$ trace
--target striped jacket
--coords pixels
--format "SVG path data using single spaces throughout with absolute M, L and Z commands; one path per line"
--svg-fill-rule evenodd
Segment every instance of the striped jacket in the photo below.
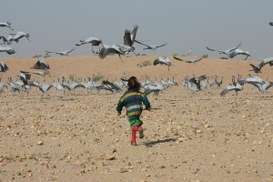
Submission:
M 142 112 L 142 105 L 143 103 L 148 110 L 151 107 L 147 97 L 143 93 L 139 92 L 131 91 L 126 91 L 121 98 L 120 98 L 116 108 L 117 112 L 121 112 L 124 105 L 126 109 L 126 114 L 130 122 L 131 121 L 135 119 L 139 119 L 140 116 Z

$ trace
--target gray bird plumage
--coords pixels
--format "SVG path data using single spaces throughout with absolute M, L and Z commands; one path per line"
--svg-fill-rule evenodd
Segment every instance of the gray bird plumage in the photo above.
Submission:
M 143 42 L 136 40 L 135 41 L 135 42 L 146 47 L 142 48 L 145 50 L 146 49 L 155 50 L 159 48 L 163 47 L 167 45 L 167 43 L 160 44 L 156 45 L 152 45 L 146 44 Z
M 7 85 L 6 86 L 3 82 L 2 84 L 1 78 L 0 76 L 0 92 L 3 93 L 5 88 L 7 89 L 8 88 Z
M 6 64 L 7 63 L 2 62 L 0 62 L 0 72 L 5 72 L 10 69 L 8 67 Z
M 43 60 L 38 60 L 32 68 L 35 69 L 37 69 L 46 70 L 51 68 L 49 66 L 48 63 Z
M 237 96 L 238 94 L 238 92 L 243 90 L 243 83 L 240 77 L 238 77 L 237 81 L 235 81 L 235 77 L 233 75 L 232 79 L 232 83 L 223 89 L 221 93 L 220 92 L 220 96 L 223 96 L 232 91 L 235 91 Z
M 112 55 L 117 54 L 122 61 L 122 59 L 120 58 L 122 57 L 120 56 L 125 54 L 125 49 L 122 49 L 122 47 L 114 44 L 114 45 L 111 46 L 102 44 L 102 48 L 99 50 L 98 55 L 101 59 L 103 59 L 107 57 L 108 55 Z
M 273 66 L 273 57 L 269 57 L 264 59 L 258 64 L 260 65 L 255 66 L 257 65 L 250 64 L 250 65 L 252 68 L 253 69 L 248 71 L 254 71 L 256 73 L 261 73 L 261 69 L 266 65 L 269 64 L 267 65 Z
M 77 46 L 81 46 L 87 44 L 91 44 L 91 49 L 94 54 L 95 54 L 95 51 L 93 49 L 94 46 L 99 46 L 102 42 L 102 40 L 98 38 L 94 37 L 88 37 L 88 38 L 84 40 L 80 40 L 79 43 L 74 44 Z
M 9 47 L 0 47 L 0 52 L 5 52 L 10 55 L 17 53 L 16 52 L 13 48 L 8 46 Z
M 172 65 L 171 60 L 167 57 L 161 57 L 161 56 L 157 58 L 153 61 L 153 65 L 160 65 L 158 64 L 167 65 L 168 66 L 168 70 L 169 70 L 171 65 Z
M 0 41 L 2 38 L 3 42 L 3 43 L 0 44 L 8 44 L 9 43 L 8 39 L 4 36 L 0 35 Z
M 133 45 L 135 41 L 138 28 L 139 28 L 138 25 L 135 25 L 132 31 L 128 30 L 125 30 L 124 36 L 123 38 L 124 42 L 123 40 L 124 45 L 126 45 L 132 47 L 133 47 Z
M 230 49 L 224 50 L 218 50 L 207 47 L 206 46 L 207 50 L 218 52 L 219 54 L 223 54 L 227 56 L 231 59 L 238 55 L 243 55 L 247 56 L 245 57 L 245 61 L 250 55 L 249 51 L 245 51 L 240 49 L 238 49 L 241 45 L 241 43 L 238 44 L 238 45 Z
M 173 58 L 180 61 L 184 61 L 186 63 L 196 63 L 202 60 L 203 58 L 202 57 L 197 59 L 193 59 L 185 60 L 176 56 L 173 56 Z
M 273 86 L 273 82 L 263 81 L 260 77 L 256 76 L 252 76 L 248 77 L 245 81 L 245 83 L 252 85 L 259 89 L 259 90 L 261 93 L 265 93 L 267 89 L 268 89 Z
M 11 24 L 8 20 L 7 22 L 0 22 L 0 27 L 6 27 L 13 31 L 14 30 L 11 26 Z
M 69 56 L 67 55 L 76 49 L 74 48 L 71 49 L 63 51 L 44 51 L 48 54 L 51 54 L 49 53 L 53 54 L 52 53 L 55 54 L 63 56 Z
M 8 39 L 8 42 L 11 43 L 14 41 L 17 43 L 19 42 L 19 40 L 23 38 L 24 37 L 25 37 L 30 41 L 29 37 L 30 37 L 29 33 L 21 32 L 18 32 L 14 33 L 10 33 L 7 39 Z

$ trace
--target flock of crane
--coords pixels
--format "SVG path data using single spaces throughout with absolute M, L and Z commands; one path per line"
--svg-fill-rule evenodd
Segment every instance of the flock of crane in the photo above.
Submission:
M 23 90 L 28 92 L 33 87 L 37 87 L 43 94 L 47 92 L 52 88 L 59 90 L 68 90 L 70 91 L 79 88 L 84 88 L 88 90 L 96 89 L 97 90 L 106 90 L 114 93 L 122 91 L 122 87 L 126 85 L 126 80 L 122 80 L 121 82 L 111 82 L 104 80 L 101 84 L 88 77 L 87 81 L 79 83 L 74 80 L 69 84 L 63 77 L 62 82 L 54 82 L 53 84 L 43 83 L 42 84 L 36 81 L 30 80 L 32 74 L 40 75 L 43 76 L 50 75 L 49 71 L 50 67 L 44 60 L 38 60 L 36 64 L 31 68 L 43 71 L 35 71 L 31 72 L 21 71 L 15 82 L 9 76 L 8 81 L 8 85 L 14 93 Z M 106 45 L 101 39 L 94 37 L 89 37 L 84 40 L 79 40 L 72 49 L 63 51 L 45 51 L 45 57 L 51 54 L 57 54 L 63 56 L 67 56 L 78 47 L 85 45 L 91 45 L 91 49 L 92 53 L 98 55 L 99 58 L 103 59 L 110 55 L 117 54 L 122 61 L 121 56 L 131 53 L 136 55 L 134 44 L 136 43 L 144 47 L 143 49 L 155 50 L 162 47 L 167 46 L 166 42 L 162 44 L 154 45 L 150 45 L 136 39 L 137 32 L 139 27 L 135 25 L 132 30 L 125 30 L 123 37 L 123 44 Z M 237 91 L 236 92 L 243 90 L 243 84 L 251 84 L 258 88 L 260 92 L 264 93 L 268 89 L 273 86 L 273 82 L 263 80 L 257 76 L 250 76 L 244 80 L 240 79 L 235 80 L 235 77 L 232 78 L 232 83 L 223 89 L 220 95 L 222 96 L 231 91 Z M 221 86 L 223 78 L 219 81 L 217 74 L 213 79 L 209 79 L 205 74 L 200 76 L 186 77 L 183 81 L 183 86 L 189 90 L 195 93 L 214 85 Z M 0 34 L 1 45 L 6 45 L 0 47 L 0 52 L 6 52 L 8 55 L 17 53 L 10 45 L 15 42 L 18 43 L 20 39 L 26 37 L 29 41 L 30 34 L 23 32 L 18 32 L 14 33 L 10 33 L 8 37 Z M 175 80 L 161 80 L 158 84 L 150 80 L 146 79 L 142 84 L 145 94 L 155 93 L 156 95 L 160 92 L 172 86 L 179 85 Z M 236 46 L 226 50 L 219 50 L 206 47 L 207 50 L 217 52 L 226 56 L 231 59 L 238 55 L 244 55 L 246 60 L 250 55 L 249 51 L 240 50 L 241 42 Z M 261 61 L 258 65 L 250 64 L 251 68 L 256 74 L 261 73 L 262 68 L 267 65 L 273 66 L 273 57 L 269 57 Z M 171 60 L 167 56 L 163 57 L 160 56 L 153 61 L 153 65 L 157 65 L 160 64 L 168 66 L 169 71 L 172 64 Z M 173 59 L 187 63 L 196 63 L 202 60 L 203 56 L 197 59 L 184 60 L 186 59 L 173 55 Z M 10 22 L 0 22 L 0 27 L 4 27 L 9 28 L 12 32 L 14 30 Z M 0 72 L 5 72 L 9 69 L 5 62 L 0 62 Z M 0 81 L 0 92 L 3 92 L 6 87 L 8 86 Z M 94 51 L 94 47 L 98 47 L 98 51 Z M 273 21 L 268 24 L 273 26 Z M 191 49 L 187 55 L 191 54 L 192 50 Z
M 94 90 L 98 92 L 102 90 L 106 91 L 108 93 L 122 93 L 127 87 L 127 79 L 122 79 L 119 81 L 115 81 L 111 82 L 107 80 L 103 80 L 102 82 L 97 82 L 100 80 L 93 77 L 88 77 L 83 80 L 79 81 L 75 79 L 73 80 L 66 80 L 64 76 L 60 81 L 60 79 L 54 80 L 53 83 L 48 83 L 44 81 L 43 83 L 38 83 L 40 82 L 31 79 L 31 74 L 35 74 L 44 76 L 50 73 L 47 71 L 27 72 L 21 71 L 17 76 L 17 78 L 14 82 L 11 77 L 8 78 L 7 85 L 0 81 L 0 92 L 4 92 L 4 89 L 8 89 L 9 86 L 14 96 L 18 92 L 24 92 L 28 94 L 32 88 L 38 88 L 43 97 L 50 89 L 54 88 L 58 91 L 62 91 L 63 95 L 67 90 L 70 94 L 74 90 L 87 90 L 87 94 Z M 243 85 L 248 84 L 256 87 L 260 93 L 264 93 L 273 86 L 273 82 L 263 80 L 257 76 L 253 76 L 249 75 L 249 77 L 245 79 L 238 75 L 237 81 L 233 75 L 232 83 L 223 89 L 220 93 L 221 97 L 232 91 L 236 91 L 236 96 L 238 92 L 243 90 Z M 223 77 L 219 78 L 216 74 L 214 77 L 209 77 L 205 75 L 188 77 L 190 76 L 185 77 L 183 81 L 183 86 L 194 94 L 203 90 L 215 87 L 220 88 L 223 82 Z M 178 82 L 174 78 L 165 80 L 163 79 L 157 82 L 153 81 L 147 76 L 145 79 L 141 78 L 141 85 L 143 89 L 144 94 L 148 95 L 152 93 L 157 96 L 159 93 L 164 91 L 174 86 L 179 86 Z M 37 62 L 36 64 L 33 66 L 37 66 Z
M 234 74 L 232 77 L 232 83 L 224 88 L 220 93 L 221 97 L 228 93 L 232 91 L 235 91 L 238 96 L 238 92 L 243 90 L 243 85 L 248 84 L 256 87 L 260 93 L 264 93 L 270 88 L 273 86 L 273 82 L 267 81 L 262 80 L 259 76 L 255 76 L 249 75 L 249 77 L 243 80 L 241 75 L 238 75 L 237 80 L 236 80 Z M 217 74 L 214 79 L 215 80 L 209 79 L 208 80 L 206 75 L 196 76 L 190 78 L 186 77 L 183 82 L 184 86 L 189 90 L 195 93 L 212 86 L 216 84 L 219 88 L 223 82 L 223 78 L 220 79 L 219 80 Z
M 38 88 L 41 93 L 41 96 L 43 96 L 50 90 L 54 88 L 57 91 L 61 91 L 64 95 L 67 91 L 70 93 L 75 90 L 87 90 L 87 93 L 89 93 L 95 90 L 95 91 L 99 92 L 103 90 L 109 93 L 119 93 L 123 92 L 126 87 L 127 89 L 127 80 L 124 78 L 119 81 L 115 81 L 111 82 L 107 80 L 102 80 L 104 81 L 98 83 L 99 79 L 95 77 L 88 77 L 81 81 L 73 80 L 66 80 L 64 76 L 60 79 L 54 80 L 53 83 L 48 83 L 44 81 L 43 83 L 38 83 L 40 82 L 31 79 L 31 74 L 35 74 L 38 72 L 27 72 L 21 71 L 17 76 L 17 80 L 12 80 L 11 76 L 8 79 L 7 85 L 0 81 L 0 92 L 4 93 L 4 89 L 8 89 L 9 86 L 14 96 L 18 92 L 23 92 L 29 94 L 32 88 Z M 153 92 L 156 96 L 160 92 L 169 88 L 173 86 L 179 86 L 175 79 L 160 80 L 160 82 L 156 83 L 147 78 L 141 82 L 141 84 L 144 90 L 144 94 L 148 95 Z
M 160 44 L 154 45 L 150 45 L 144 42 L 145 41 L 140 41 L 136 39 L 137 32 L 139 27 L 135 25 L 132 31 L 127 29 L 124 33 L 123 40 L 123 44 L 117 44 L 109 45 L 105 44 L 102 40 L 96 37 L 89 37 L 84 40 L 81 40 L 77 43 L 75 43 L 75 46 L 71 49 L 63 51 L 58 51 L 46 50 L 44 57 L 49 57 L 51 53 L 63 56 L 68 56 L 72 52 L 78 47 L 87 44 L 91 45 L 93 53 L 98 55 L 101 59 L 106 58 L 107 55 L 116 54 L 121 58 L 121 55 L 125 55 L 131 53 L 136 55 L 135 50 L 134 44 L 136 43 L 142 46 L 144 46 L 143 50 L 155 50 L 162 47 L 167 46 L 167 42 Z M 14 42 L 18 43 L 20 39 L 25 38 L 29 39 L 30 36 L 29 33 L 21 32 L 15 32 L 10 33 L 7 37 L 0 34 L 0 41 L 2 38 L 2 43 L 7 46 L 0 46 L 0 52 L 5 52 L 8 54 L 15 54 L 16 52 L 10 45 Z M 239 55 L 245 55 L 246 60 L 250 55 L 249 51 L 245 51 L 238 48 L 242 45 L 240 44 L 230 49 L 226 50 L 219 50 L 206 47 L 208 51 L 214 51 L 224 55 L 231 59 Z M 0 22 L 0 27 L 4 27 L 8 28 L 13 31 L 14 30 L 10 22 Z M 164 64 L 169 66 L 169 62 L 165 60 L 162 62 L 156 61 L 157 64 Z M 93 47 L 99 47 L 98 51 L 94 51 Z M 41 55 L 35 55 L 35 57 L 41 57 Z M 190 61 L 186 63 L 196 63 Z

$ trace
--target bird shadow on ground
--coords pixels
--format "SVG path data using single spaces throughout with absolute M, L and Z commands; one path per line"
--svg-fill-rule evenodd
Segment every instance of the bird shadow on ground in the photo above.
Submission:
M 143 146 L 144 145 L 147 147 L 152 147 L 157 144 L 169 142 L 174 142 L 177 140 L 174 138 L 169 138 L 167 139 L 163 139 L 154 141 L 150 141 L 144 142 Z

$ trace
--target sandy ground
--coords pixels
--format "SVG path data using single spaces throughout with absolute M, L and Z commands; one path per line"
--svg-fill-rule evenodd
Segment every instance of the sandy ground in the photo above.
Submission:
M 148 96 L 153 109 L 149 111 L 144 111 L 142 118 L 145 131 L 145 139 L 137 139 L 139 146 L 130 146 L 130 129 L 124 110 L 121 116 L 117 117 L 115 108 L 121 93 L 114 94 L 104 91 L 94 91 L 88 92 L 83 89 L 63 93 L 54 89 L 42 96 L 37 88 L 32 88 L 29 94 L 23 93 L 12 94 L 10 88 L 1 93 L 0 128 L 0 181 L 119 181 L 138 182 L 163 181 L 193 181 L 197 182 L 206 181 L 273 181 L 273 87 L 263 94 L 253 86 L 245 85 L 244 90 L 236 94 L 232 92 L 221 98 L 220 93 L 231 81 L 232 75 L 241 74 L 244 79 L 248 76 L 250 67 L 249 63 L 258 64 L 257 61 L 225 60 L 217 59 L 205 59 L 195 64 L 189 64 L 173 60 L 173 65 L 168 72 L 167 67 L 163 65 L 139 67 L 145 60 L 151 62 L 157 57 L 153 56 L 123 57 L 123 63 L 115 55 L 102 60 L 94 56 L 84 56 L 82 57 L 53 57 L 43 59 L 50 64 L 51 77 L 43 77 L 36 75 L 32 75 L 31 79 L 43 82 L 52 83 L 63 76 L 67 79 L 75 78 L 83 82 L 86 78 L 99 76 L 111 81 L 118 80 L 122 77 L 136 75 L 141 81 L 148 77 L 155 82 L 161 79 L 175 78 L 179 85 L 168 89 L 156 96 L 152 95 Z M 183 77 L 194 75 L 224 76 L 224 82 L 220 88 L 213 86 L 194 95 L 182 85 Z M 2 82 L 6 83 L 9 76 L 15 79 L 20 70 L 35 71 L 31 68 L 38 59 L 28 58 L 1 58 L 10 68 L 7 72 L 1 74 Z M 259 76 L 265 80 L 273 81 L 273 68 L 266 65 Z

